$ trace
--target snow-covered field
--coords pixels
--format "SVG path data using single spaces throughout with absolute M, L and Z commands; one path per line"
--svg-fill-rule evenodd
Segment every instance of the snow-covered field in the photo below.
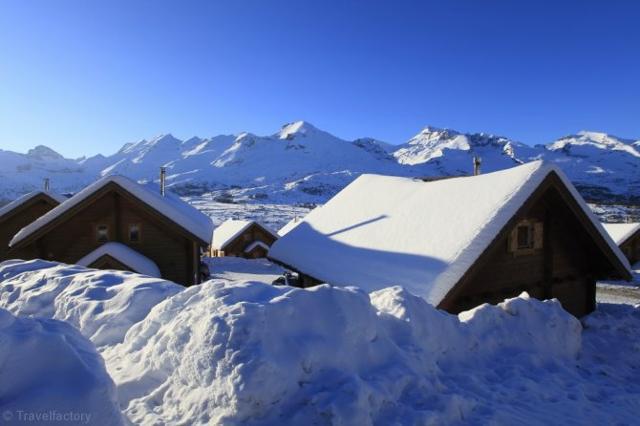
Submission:
M 254 220 L 262 223 L 276 231 L 295 217 L 304 217 L 314 206 L 306 206 L 282 204 L 240 203 L 228 203 L 216 201 L 215 198 L 219 196 L 215 193 L 207 193 L 199 196 L 182 197 L 189 203 L 212 218 L 215 226 L 219 225 L 227 219 L 246 220 Z
M 10 312 L 0 311 L 0 408 L 42 410 L 54 404 L 59 410 L 76 400 L 71 392 L 53 400 L 50 392 L 58 389 L 61 375 L 78 384 L 91 365 L 97 389 L 77 402 L 77 407 L 95 407 L 96 401 L 102 402 L 102 412 L 92 411 L 96 424 L 114 424 L 113 410 L 108 409 L 117 396 L 108 387 L 89 342 L 58 319 L 78 329 L 98 350 L 114 383 L 119 404 L 126 417 L 135 424 L 546 424 L 635 424 L 640 405 L 640 306 L 600 303 L 596 312 L 580 321 L 567 314 L 556 301 L 541 302 L 523 295 L 496 306 L 484 305 L 456 316 L 447 314 L 399 288 L 388 288 L 369 295 L 357 289 L 322 286 L 307 290 L 269 285 L 282 270 L 263 260 L 211 259 L 213 279 L 202 285 L 185 289 L 175 284 L 130 273 L 94 270 L 42 261 L 0 263 L 0 307 Z M 90 359 L 77 369 L 42 346 L 42 326 L 50 339 L 82 347 L 78 353 Z M 36 403 L 26 382 L 33 383 L 34 371 L 39 374 Z M 33 371 L 15 367 L 20 357 L 38 368 Z

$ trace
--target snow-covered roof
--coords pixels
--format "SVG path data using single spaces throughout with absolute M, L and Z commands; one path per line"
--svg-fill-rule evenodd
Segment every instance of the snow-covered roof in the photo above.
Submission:
M 115 183 L 144 203 L 205 242 L 210 242 L 213 228 L 213 223 L 209 217 L 171 193 L 167 192 L 162 196 L 158 187 L 153 184 L 142 185 L 121 175 L 109 175 L 98 180 L 85 188 L 18 232 L 8 245 L 12 246 L 18 243 L 83 201 L 109 183 Z
M 281 237 L 285 235 L 301 223 L 303 219 L 297 216 L 290 220 L 290 221 L 277 231 L 278 235 Z
M 461 177 L 428 182 L 417 179 L 363 174 L 321 208 L 311 212 L 300 224 L 271 246 L 269 257 L 318 279 L 336 285 L 356 285 L 370 292 L 397 284 L 435 305 L 440 302 L 486 249 L 517 211 L 551 172 L 557 173 L 585 213 L 593 223 L 622 264 L 628 268 L 627 261 L 572 185 L 557 167 L 538 161 L 501 171 L 470 177 Z
M 212 243 L 212 248 L 216 250 L 222 250 L 230 243 L 234 240 L 253 224 L 257 224 L 278 239 L 278 235 L 268 227 L 258 222 L 247 220 L 228 219 L 217 227 L 213 232 Z
M 6 214 L 16 208 L 32 199 L 37 196 L 43 194 L 48 196 L 59 203 L 61 203 L 67 199 L 63 196 L 49 191 L 38 190 L 25 194 L 13 201 L 5 205 L 0 208 L 0 218 Z
M 261 247 L 268 251 L 269 250 L 269 246 L 263 242 L 258 240 L 256 240 L 247 246 L 244 250 L 245 253 L 249 253 L 257 247 Z
M 638 231 L 640 230 L 640 223 L 604 223 L 603 225 L 605 229 L 611 237 L 618 245 L 622 245 L 624 242 Z
M 81 266 L 88 266 L 103 256 L 108 255 L 133 269 L 135 272 L 153 277 L 161 278 L 161 273 L 156 263 L 140 253 L 125 245 L 117 242 L 107 242 L 85 256 L 75 263 Z

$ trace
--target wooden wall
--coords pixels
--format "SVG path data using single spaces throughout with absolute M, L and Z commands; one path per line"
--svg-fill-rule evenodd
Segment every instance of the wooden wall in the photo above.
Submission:
M 38 195 L 33 198 L 12 211 L 7 213 L 3 218 L 0 218 L 0 261 L 15 258 L 23 258 L 24 254 L 20 251 L 15 251 L 9 254 L 9 248 L 8 244 L 16 233 L 29 224 L 55 207 L 58 203 L 51 199 L 42 195 Z
M 196 242 L 185 237 L 174 224 L 169 224 L 156 214 L 150 213 L 147 207 L 115 185 L 109 185 L 100 191 L 78 211 L 63 222 L 50 229 L 22 250 L 28 258 L 40 258 L 73 264 L 102 244 L 96 237 L 96 226 L 103 224 L 109 225 L 109 240 L 127 245 L 155 262 L 159 268 L 163 278 L 186 285 L 197 283 L 196 275 L 199 262 L 199 248 Z M 129 224 L 138 224 L 140 228 L 140 242 L 129 242 Z
M 531 296 L 541 299 L 557 298 L 566 310 L 579 317 L 592 311 L 595 307 L 595 290 L 596 276 L 602 276 L 607 267 L 599 249 L 562 199 L 557 189 L 550 187 L 533 206 L 516 218 L 516 227 L 519 220 L 528 219 L 543 223 L 544 234 L 542 247 L 527 254 L 517 255 L 509 250 L 509 235 L 504 235 L 489 248 L 476 273 L 466 282 L 462 283 L 454 298 L 447 301 L 447 305 L 443 307 L 450 312 L 455 313 L 472 308 L 486 302 L 497 303 L 506 298 L 518 296 L 522 291 L 527 291 Z
M 640 262 L 640 231 L 638 231 L 620 246 L 621 249 L 632 265 L 633 265 L 637 262 Z

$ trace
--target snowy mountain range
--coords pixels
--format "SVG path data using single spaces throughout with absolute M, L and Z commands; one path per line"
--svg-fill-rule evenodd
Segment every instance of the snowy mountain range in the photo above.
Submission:
M 583 132 L 561 138 L 546 145 L 531 146 L 503 137 L 481 133 L 466 134 L 447 129 L 426 127 L 403 145 L 392 145 L 370 138 L 362 138 L 351 141 L 343 140 L 306 122 L 300 121 L 285 125 L 272 136 L 259 136 L 249 133 L 217 136 L 205 139 L 195 137 L 183 141 L 169 134 L 125 145 L 114 155 L 75 159 L 67 159 L 46 146 L 38 146 L 25 154 L 0 150 L 0 200 L 8 200 L 41 186 L 45 176 L 51 179 L 53 189 L 59 192 L 74 192 L 100 176 L 113 173 L 122 174 L 142 181 L 157 180 L 159 166 L 167 166 L 168 183 L 178 192 L 191 195 L 212 192 L 227 200 L 265 200 L 287 203 L 307 202 L 312 203 L 324 202 L 361 173 L 372 173 L 408 176 L 446 176 L 471 174 L 473 156 L 482 157 L 482 172 L 490 172 L 541 158 L 557 163 L 569 176 L 587 198 L 598 201 L 640 203 L 640 140 L 621 139 L 605 133 Z

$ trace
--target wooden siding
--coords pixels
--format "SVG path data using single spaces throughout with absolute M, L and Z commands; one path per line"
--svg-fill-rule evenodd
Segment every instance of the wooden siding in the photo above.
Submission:
M 58 202 L 50 197 L 43 194 L 39 194 L 6 214 L 0 218 L 0 261 L 12 258 L 24 258 L 26 254 L 19 250 L 10 252 L 9 243 L 15 234 L 23 228 L 58 205 Z
M 107 225 L 109 229 L 108 240 L 125 244 L 155 262 L 159 268 L 163 278 L 185 285 L 198 283 L 199 250 L 202 245 L 165 218 L 154 211 L 117 185 L 112 184 L 106 186 L 55 222 L 42 233 L 35 234 L 35 238 L 26 241 L 24 248 L 18 247 L 30 258 L 41 258 L 73 264 L 102 244 L 96 237 L 96 229 L 98 225 Z M 130 224 L 140 225 L 140 239 L 137 243 L 129 241 L 128 229 Z
M 579 317 L 591 312 L 595 307 L 595 291 L 596 277 L 606 277 L 611 269 L 599 246 L 576 217 L 574 212 L 564 201 L 561 193 L 556 186 L 548 186 L 541 194 L 512 220 L 509 226 L 483 255 L 483 259 L 478 261 L 476 269 L 473 274 L 453 289 L 440 306 L 451 313 L 455 313 L 472 308 L 483 303 L 497 303 L 526 291 L 533 297 L 541 299 L 557 298 L 566 310 Z M 515 256 L 509 249 L 509 232 L 523 220 L 540 221 L 543 225 L 544 233 L 542 247 L 525 255 Z
M 626 240 L 620 247 L 623 252 L 628 259 L 631 265 L 640 262 L 640 231 L 638 231 Z

